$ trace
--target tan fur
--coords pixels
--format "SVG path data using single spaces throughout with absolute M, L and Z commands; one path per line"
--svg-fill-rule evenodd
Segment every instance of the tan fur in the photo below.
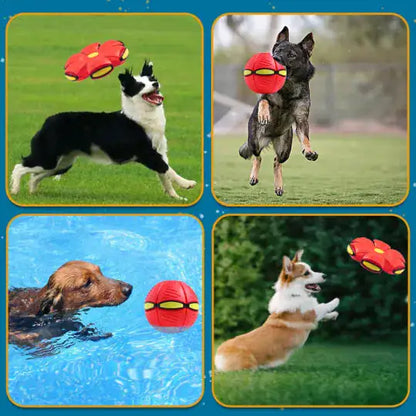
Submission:
M 258 181 L 258 176 L 261 165 L 261 162 L 262 160 L 260 156 L 256 157 L 254 157 L 252 164 L 252 169 L 250 175 L 250 181 L 254 183 L 257 183 Z
M 273 164 L 274 172 L 274 184 L 275 192 L 279 194 L 284 192 L 283 191 L 283 185 L 282 168 L 282 164 L 278 162 L 278 160 L 276 156 L 274 159 L 274 166 Z
M 221 371 L 233 371 L 247 369 L 256 369 L 260 367 L 272 367 L 282 364 L 288 360 L 292 352 L 302 346 L 306 341 L 311 330 L 316 329 L 318 320 L 317 313 L 311 303 L 311 310 L 287 310 L 276 313 L 271 313 L 262 326 L 250 332 L 240 335 L 225 342 L 218 347 L 215 359 L 216 367 Z M 311 271 L 305 264 L 300 262 L 304 250 L 298 250 L 292 260 L 285 256 L 283 257 L 282 268 L 278 280 L 279 287 L 284 289 L 297 279 L 308 279 Z
M 262 326 L 250 332 L 231 339 L 225 342 L 218 347 L 217 354 L 221 359 L 224 364 L 222 370 L 227 371 L 233 371 L 247 369 L 255 369 L 262 366 L 267 367 L 277 361 L 284 362 L 288 359 L 293 350 L 302 346 L 306 341 L 311 330 L 315 329 L 316 325 L 316 315 L 314 311 L 309 311 L 303 314 L 298 311 L 294 312 L 284 312 L 277 314 L 271 314 Z
M 259 101 L 258 112 L 258 119 L 260 123 L 268 123 L 270 120 L 270 112 L 269 103 L 267 100 L 263 99 Z

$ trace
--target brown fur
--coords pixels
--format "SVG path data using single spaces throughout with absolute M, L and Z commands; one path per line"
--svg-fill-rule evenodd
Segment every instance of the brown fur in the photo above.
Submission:
M 124 282 L 106 277 L 102 273 L 98 265 L 83 261 L 69 261 L 55 271 L 50 277 L 47 284 L 42 288 L 19 288 L 10 290 L 8 302 L 9 320 L 9 340 L 14 337 L 23 340 L 36 339 L 36 333 L 29 331 L 33 328 L 27 328 L 27 331 L 15 328 L 13 322 L 20 318 L 34 318 L 58 312 L 63 313 L 76 311 L 83 308 L 90 307 L 115 306 L 120 304 L 127 300 L 132 290 L 132 286 Z
M 277 361 L 283 362 L 287 360 L 293 350 L 304 344 L 311 330 L 315 329 L 316 325 L 316 315 L 314 311 L 309 311 L 303 314 L 298 311 L 294 312 L 284 312 L 277 314 L 274 313 L 270 315 L 262 326 L 248 333 L 238 336 L 227 341 L 220 345 L 217 351 L 217 355 L 221 355 L 226 362 L 225 371 L 233 371 L 247 369 L 254 369 L 262 366 L 266 367 Z
M 306 341 L 311 330 L 315 329 L 317 325 L 317 316 L 315 311 L 311 310 L 301 313 L 299 309 L 295 311 L 285 311 L 278 313 L 271 313 L 262 326 L 250 332 L 238 336 L 226 341 L 218 347 L 216 355 L 221 362 L 220 369 L 224 371 L 233 371 L 247 369 L 255 369 L 261 367 L 271 367 L 286 362 L 293 351 L 302 346 Z M 303 250 L 298 250 L 292 260 L 284 255 L 282 268 L 278 280 L 282 286 L 289 285 L 293 280 L 307 278 L 305 265 L 300 262 Z

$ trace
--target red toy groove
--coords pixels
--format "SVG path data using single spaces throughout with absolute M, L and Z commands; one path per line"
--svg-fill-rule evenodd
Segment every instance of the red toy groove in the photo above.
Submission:
M 124 63 L 128 56 L 129 52 L 123 42 L 114 40 L 110 40 L 101 44 L 97 42 L 87 46 L 78 53 L 71 56 L 67 61 L 64 68 L 65 70 L 65 76 L 72 81 L 80 81 L 90 77 L 93 79 L 99 79 L 109 74 L 115 67 Z
M 197 296 L 191 287 L 182 281 L 172 280 L 167 280 L 156 284 L 149 292 L 145 300 L 145 312 L 148 322 L 156 329 L 162 332 L 181 332 L 187 329 L 193 325 L 198 317 L 199 305 Z
M 392 249 L 389 245 L 382 241 L 376 239 L 372 240 L 364 237 L 360 237 L 355 239 L 348 245 L 347 250 L 352 259 L 360 263 L 363 268 L 373 273 L 380 273 L 383 271 L 392 275 L 399 275 L 403 273 L 406 266 L 406 262 L 403 256 L 399 251 Z
M 244 69 L 244 79 L 249 88 L 254 92 L 261 94 L 271 94 L 280 90 L 285 84 L 287 73 L 286 68 L 275 60 L 270 53 L 259 53 L 252 56 L 247 62 Z

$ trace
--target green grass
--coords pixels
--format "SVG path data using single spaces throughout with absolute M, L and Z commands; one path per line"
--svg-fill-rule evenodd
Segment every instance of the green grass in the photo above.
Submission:
M 407 382 L 407 348 L 402 346 L 374 343 L 359 345 L 346 345 L 309 343 L 295 353 L 286 364 L 276 369 L 222 373 L 214 373 L 214 390 L 216 398 L 225 405 L 274 405 L 278 406 L 293 405 L 398 405 L 406 396 L 408 387 Z
M 299 142 L 294 138 L 291 158 L 283 165 L 284 196 L 278 197 L 274 194 L 273 177 L 273 164 L 274 152 L 266 149 L 262 154 L 263 161 L 259 176 L 259 183 L 252 187 L 248 182 L 252 162 L 243 160 L 238 154 L 239 147 L 245 140 L 245 136 L 214 136 L 214 192 L 218 199 L 227 204 L 234 205 L 386 205 L 398 204 L 405 196 L 407 189 L 407 142 L 405 138 L 390 136 L 315 134 L 312 138 L 312 146 L 319 154 L 318 160 L 314 162 L 308 161 L 301 155 Z
M 21 156 L 30 153 L 30 141 L 47 116 L 62 111 L 115 111 L 120 109 L 120 89 L 117 74 L 132 66 L 136 74 L 146 57 L 154 61 L 155 73 L 161 82 L 165 100 L 170 164 L 181 176 L 198 181 L 197 188 L 190 190 L 178 190 L 179 195 L 188 197 L 188 204 L 196 201 L 202 189 L 201 178 L 202 149 L 201 136 L 201 29 L 199 23 L 190 16 L 136 16 L 127 14 L 108 16 L 19 16 L 11 22 L 8 31 L 8 179 L 15 164 L 19 162 Z M 138 164 L 131 164 L 120 166 L 104 166 L 80 159 L 59 183 L 49 178 L 42 181 L 37 194 L 30 195 L 27 190 L 27 178 L 23 180 L 21 192 L 12 198 L 19 204 L 72 204 L 119 205 L 166 204 L 179 203 L 164 194 L 155 173 Z M 89 79 L 76 84 L 65 79 L 63 67 L 68 57 L 90 43 L 109 39 L 120 39 L 129 47 L 130 55 L 126 63 L 104 79 L 93 81 Z

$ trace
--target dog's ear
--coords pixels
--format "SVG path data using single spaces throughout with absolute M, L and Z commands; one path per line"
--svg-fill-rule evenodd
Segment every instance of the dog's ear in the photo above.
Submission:
M 61 292 L 56 289 L 52 289 L 47 291 L 44 298 L 41 301 L 40 307 L 38 315 L 44 315 L 53 312 L 61 311 L 63 306 L 63 296 Z
M 128 69 L 126 69 L 124 73 L 120 73 L 118 76 L 120 82 L 122 86 L 125 86 L 131 80 L 132 76 L 133 78 L 132 71 Z
M 153 73 L 153 64 L 151 61 L 145 60 L 142 70 L 140 75 L 143 76 L 151 76 Z
M 289 257 L 285 256 L 283 258 L 283 263 L 282 261 L 283 266 L 283 270 L 285 275 L 291 275 L 293 271 L 293 264 L 290 259 Z
M 307 52 L 309 57 L 313 54 L 312 53 L 314 46 L 315 42 L 314 41 L 313 35 L 314 34 L 310 33 L 309 34 L 305 36 L 305 38 L 301 41 L 299 45 Z
M 276 43 L 277 43 L 285 41 L 289 41 L 289 30 L 287 26 L 286 25 L 278 35 L 277 34 Z
M 294 258 L 292 260 L 293 264 L 294 263 L 300 262 L 304 251 L 305 250 L 302 249 L 298 250 L 295 254 Z
M 53 282 L 55 274 L 53 274 L 49 279 L 47 287 L 45 294 L 41 300 L 40 307 L 37 315 L 44 315 L 53 312 L 61 311 L 63 308 L 63 296 L 61 291 L 53 285 Z

